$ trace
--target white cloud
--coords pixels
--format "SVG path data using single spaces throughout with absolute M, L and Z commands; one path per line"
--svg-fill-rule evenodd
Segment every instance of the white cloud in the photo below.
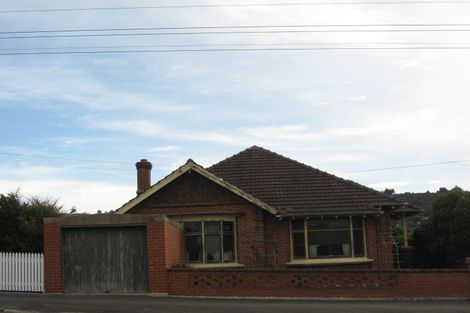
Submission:
M 66 146 L 72 146 L 90 144 L 95 143 L 99 143 L 110 142 L 115 140 L 115 138 L 109 137 L 86 137 L 84 136 L 80 137 L 74 136 L 76 137 L 57 137 L 45 138 L 44 141 L 49 142 L 59 142 Z
M 152 152 L 167 152 L 174 151 L 178 149 L 178 147 L 174 145 L 170 145 L 166 146 L 163 146 L 150 148 L 149 151 Z
M 0 164 L 0 172 L 4 173 L 2 177 L 13 177 L 21 179 L 28 179 L 32 177 L 49 177 L 55 175 L 59 173 L 61 169 L 48 166 L 36 165 L 31 165 L 26 163 L 22 163 L 16 164 L 10 163 L 12 164 Z
M 470 129 L 465 129 L 466 119 L 461 116 L 455 116 L 445 120 L 449 108 L 431 107 L 430 108 L 415 110 L 407 112 L 386 112 L 384 117 L 372 112 L 369 117 L 371 121 L 357 121 L 358 126 L 344 127 L 337 127 L 322 129 L 314 129 L 305 124 L 289 124 L 273 126 L 223 128 L 218 130 L 200 130 L 196 131 L 173 125 L 168 126 L 156 121 L 144 119 L 140 120 L 102 119 L 91 117 L 83 119 L 88 127 L 109 130 L 116 130 L 151 138 L 166 138 L 174 140 L 199 141 L 210 142 L 216 144 L 244 146 L 255 144 L 271 146 L 277 146 L 282 143 L 288 144 L 293 148 L 297 145 L 305 145 L 314 144 L 321 145 L 342 144 L 347 141 L 355 142 L 352 146 L 361 147 L 368 150 L 379 149 L 382 153 L 408 147 L 412 144 L 431 149 L 437 145 L 452 148 L 470 135 Z M 458 144 L 463 154 L 470 153 L 470 147 L 465 147 Z M 433 125 L 439 125 L 438 129 Z
M 81 119 L 86 125 L 88 127 L 96 129 L 101 129 L 122 131 L 143 136 L 153 137 L 162 136 L 170 136 L 169 130 L 164 127 L 159 125 L 155 122 L 147 120 L 120 120 L 100 119 L 92 117 L 85 117 Z
M 21 100 L 32 99 L 32 106 L 47 108 L 64 108 L 71 105 L 78 105 L 84 108 L 107 111 L 126 110 L 158 112 L 178 112 L 192 110 L 194 106 L 169 102 L 147 93 L 140 93 L 120 90 L 95 78 L 82 69 L 62 66 L 53 66 L 46 69 L 36 66 L 3 66 L 0 70 L 0 85 L 2 89 L 3 100 Z M 60 104 L 53 104 L 49 102 L 57 102 Z
M 374 158 L 371 154 L 353 154 L 351 153 L 347 154 L 343 154 L 339 153 L 337 154 L 333 154 L 326 156 L 312 158 L 312 162 L 317 163 L 337 163 L 352 162 L 356 162 L 361 161 L 361 162 L 370 160 Z
M 202 131 L 196 132 L 186 129 L 176 128 L 176 125 L 169 127 L 164 126 L 157 122 L 148 120 L 115 120 L 101 119 L 93 117 L 82 118 L 86 125 L 91 128 L 122 131 L 146 137 L 161 138 L 171 138 L 175 140 L 205 141 L 219 144 L 236 145 L 247 145 L 261 141 L 271 142 L 275 140 L 284 139 L 299 141 L 303 139 L 311 139 L 319 137 L 315 133 L 308 131 L 306 126 L 301 124 L 293 125 L 286 125 L 267 127 L 247 127 L 217 131 Z
M 17 190 L 19 187 L 22 194 L 28 197 L 34 196 L 47 197 L 59 200 L 59 204 L 63 205 L 65 209 L 69 210 L 73 207 L 77 208 L 78 212 L 94 213 L 98 210 L 104 211 L 115 210 L 130 199 L 135 196 L 136 186 L 130 186 L 113 184 L 96 181 L 51 180 L 42 180 L 0 180 L 0 190 L 4 193 Z
M 361 96 L 351 96 L 347 97 L 347 100 L 352 101 L 364 101 L 368 99 L 368 97 L 364 95 L 359 95 Z
M 379 190 L 382 190 L 386 188 L 391 188 L 402 187 L 410 184 L 410 182 L 394 181 L 387 182 L 389 181 L 385 182 L 383 182 L 377 183 L 367 184 L 368 187 Z

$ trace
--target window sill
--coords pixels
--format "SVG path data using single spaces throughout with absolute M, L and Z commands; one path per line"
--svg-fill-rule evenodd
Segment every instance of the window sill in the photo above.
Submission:
M 185 264 L 186 267 L 191 268 L 199 269 L 208 268 L 233 268 L 240 267 L 238 268 L 244 267 L 244 265 L 239 263 L 231 262 L 233 263 L 218 263 L 194 264 Z
M 288 266 L 298 266 L 319 265 L 340 265 L 367 263 L 371 263 L 374 261 L 373 260 L 366 257 L 359 257 L 353 258 L 350 257 L 346 258 L 336 258 L 314 259 L 310 259 L 294 260 L 288 263 L 285 264 Z

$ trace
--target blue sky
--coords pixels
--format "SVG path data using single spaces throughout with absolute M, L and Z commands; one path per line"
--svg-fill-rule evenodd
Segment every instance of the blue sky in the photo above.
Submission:
M 82 212 L 114 209 L 135 195 L 135 161 L 145 157 L 154 163 L 153 183 L 191 158 L 205 167 L 254 144 L 259 145 L 318 168 L 378 189 L 393 188 L 399 192 L 435 190 L 441 186 L 470 188 L 470 163 L 384 171 L 349 173 L 357 170 L 464 159 L 470 158 L 469 136 L 470 96 L 468 85 L 470 66 L 468 51 L 296 51 L 216 52 L 153 54 L 123 54 L 15 56 L 0 56 L 0 194 L 21 188 L 23 194 L 56 197 L 67 208 L 75 207 Z M 311 7 L 269 7 L 194 9 L 1 14 L 0 26 L 3 31 L 124 27 L 320 24 L 433 23 L 469 23 L 470 5 L 338 5 Z M 455 33 L 260 34 L 220 36 L 202 35 L 196 36 L 30 39 L 0 40 L 0 49 L 133 45 L 159 46 L 197 44 L 343 43 L 374 42 L 470 42 L 467 32 Z M 0 10 L 72 7 L 72 2 L 35 0 L 1 3 Z M 73 7 L 145 5 L 157 3 L 146 1 L 102 1 L 73 2 Z M 215 1 L 200 1 L 196 3 L 219 3 Z M 179 4 L 194 3 L 177 0 Z

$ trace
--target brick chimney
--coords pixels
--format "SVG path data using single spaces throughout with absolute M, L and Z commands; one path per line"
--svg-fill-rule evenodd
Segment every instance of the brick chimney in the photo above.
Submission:
M 146 190 L 150 188 L 151 184 L 151 174 L 152 164 L 146 159 L 141 159 L 140 161 L 136 163 L 137 175 L 137 194 L 139 195 L 146 191 Z

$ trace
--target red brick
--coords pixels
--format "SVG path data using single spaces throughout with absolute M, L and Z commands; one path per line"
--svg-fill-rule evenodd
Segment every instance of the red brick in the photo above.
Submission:
M 243 269 L 209 270 L 169 269 L 169 295 L 201 296 L 252 296 L 269 297 L 273 296 L 292 297 L 340 297 L 363 298 L 426 298 L 447 297 L 470 298 L 470 271 L 466 270 L 284 270 Z
M 44 287 L 46 293 L 63 293 L 62 280 L 62 273 L 61 234 L 60 225 L 56 224 L 45 224 L 44 227 Z

